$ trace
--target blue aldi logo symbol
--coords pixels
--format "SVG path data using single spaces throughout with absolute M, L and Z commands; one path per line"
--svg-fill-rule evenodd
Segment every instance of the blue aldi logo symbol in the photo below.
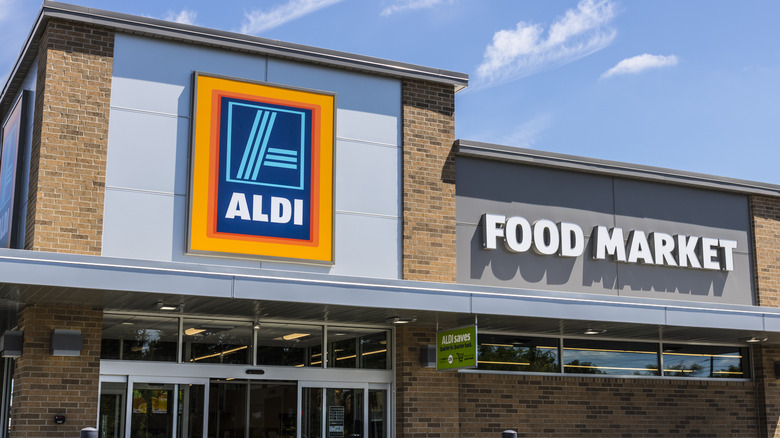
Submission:
M 223 135 L 220 135 L 220 151 L 224 156 L 225 165 L 220 168 L 222 182 L 219 186 L 218 210 L 225 213 L 217 217 L 217 231 L 242 234 L 261 233 L 265 236 L 306 240 L 310 239 L 309 214 L 311 187 L 311 130 L 312 110 L 279 105 L 261 104 L 222 96 L 220 103 Z
M 284 88 L 270 85 L 202 75 L 196 75 L 196 93 L 189 243 L 189 252 L 223 252 L 237 255 L 332 262 L 332 191 L 334 95 Z
M 310 143 L 307 139 L 310 135 L 311 123 L 311 111 L 275 106 L 253 104 L 227 99 L 227 133 L 226 137 L 227 159 L 227 167 L 232 170 L 227 176 L 227 181 L 300 190 L 305 188 L 305 166 L 304 162 L 307 158 L 306 145 Z M 240 160 L 231 158 L 235 154 L 240 156 Z

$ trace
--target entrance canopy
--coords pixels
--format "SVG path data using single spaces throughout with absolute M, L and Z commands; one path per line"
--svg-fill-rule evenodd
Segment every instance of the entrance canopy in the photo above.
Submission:
M 270 319 L 287 319 L 375 324 L 395 322 L 435 323 L 445 328 L 473 324 L 476 318 L 481 331 L 507 331 L 559 336 L 575 336 L 595 327 L 607 337 L 684 342 L 743 343 L 754 336 L 780 342 L 780 310 L 763 307 L 690 302 L 466 285 L 450 285 L 411 281 L 370 279 L 262 269 L 230 268 L 191 264 L 147 261 L 0 249 L 0 271 L 4 272 L 5 282 L 0 287 L 1 330 L 14 328 L 18 310 L 26 305 L 38 303 L 100 307 L 109 311 L 164 312 Z

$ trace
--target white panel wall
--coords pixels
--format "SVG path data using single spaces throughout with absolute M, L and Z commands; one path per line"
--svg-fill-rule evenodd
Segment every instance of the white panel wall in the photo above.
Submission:
M 121 34 L 116 34 L 109 136 L 103 244 L 103 256 L 250 267 L 261 267 L 373 277 L 400 278 L 400 122 L 401 118 L 400 81 L 319 67 Z M 337 93 L 335 263 L 333 267 L 275 263 L 184 255 L 185 244 L 189 158 L 191 83 L 194 70 Z

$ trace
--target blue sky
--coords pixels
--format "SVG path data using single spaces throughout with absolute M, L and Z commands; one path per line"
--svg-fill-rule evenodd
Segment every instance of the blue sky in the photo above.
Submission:
M 72 0 L 73 4 L 175 21 L 462 72 L 470 74 L 470 87 L 456 96 L 456 137 L 465 139 L 780 184 L 780 47 L 780 1 L 667 0 L 641 1 L 613 0 L 244 0 L 216 2 L 212 0 Z M 0 78 L 7 77 L 41 5 L 35 0 L 0 0 Z

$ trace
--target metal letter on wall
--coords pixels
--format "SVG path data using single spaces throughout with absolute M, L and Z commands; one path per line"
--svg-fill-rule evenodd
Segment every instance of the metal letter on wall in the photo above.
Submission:
M 335 94 L 297 89 L 268 84 L 195 73 L 194 78 L 194 102 L 188 252 L 271 259 L 289 259 L 333 263 L 333 179 L 335 124 Z

